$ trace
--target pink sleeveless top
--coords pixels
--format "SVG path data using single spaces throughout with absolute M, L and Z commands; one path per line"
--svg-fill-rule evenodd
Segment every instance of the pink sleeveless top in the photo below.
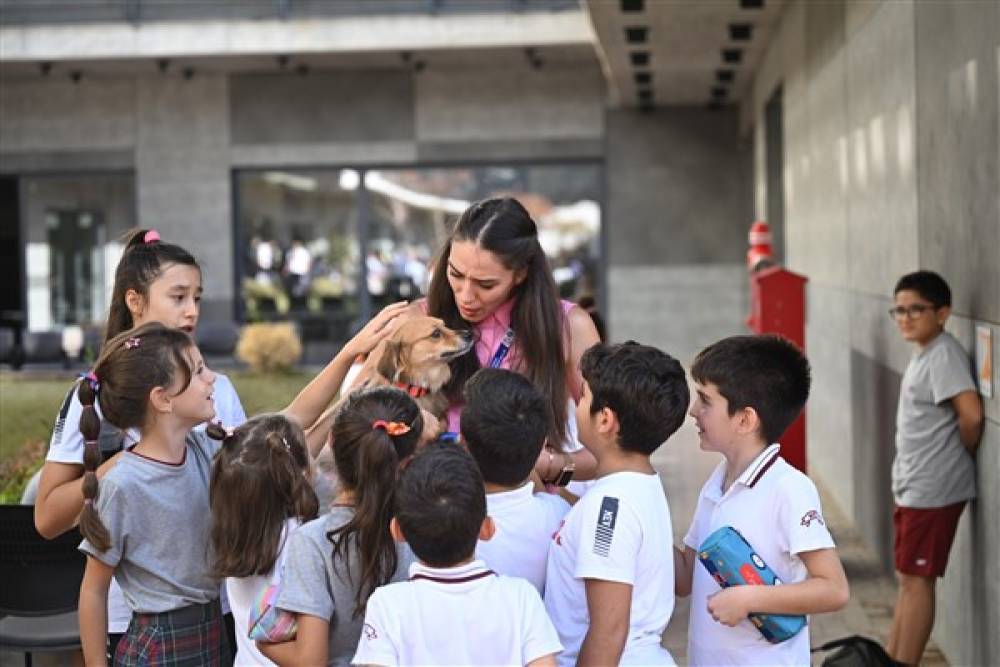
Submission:
M 512 311 L 515 303 L 514 299 L 510 299 L 482 321 L 474 325 L 477 336 L 475 350 L 481 367 L 488 366 L 511 324 Z M 514 343 L 509 353 L 501 362 L 500 368 L 519 370 L 518 338 L 515 331 Z M 460 429 L 460 415 L 462 407 L 462 403 L 453 403 L 448 409 L 448 430 L 457 433 Z M 560 303 L 565 324 L 565 319 L 568 313 L 576 304 L 562 299 Z M 421 305 L 426 313 L 426 300 Z

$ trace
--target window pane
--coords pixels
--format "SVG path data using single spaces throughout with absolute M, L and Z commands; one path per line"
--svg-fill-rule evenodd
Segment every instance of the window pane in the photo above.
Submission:
M 372 196 L 373 221 L 371 235 L 369 267 L 381 265 L 386 276 L 386 301 L 408 296 L 392 293 L 391 286 L 410 281 L 424 291 L 427 272 L 406 267 L 425 261 L 440 247 L 454 221 L 472 201 L 493 196 L 513 196 L 524 205 L 538 225 L 540 241 L 550 260 L 562 298 L 577 300 L 586 295 L 597 297 L 600 256 L 601 193 L 601 168 L 596 165 L 536 165 L 371 171 L 366 174 L 365 183 Z
M 26 228 L 27 232 L 26 256 L 28 327 L 29 331 L 46 331 L 66 325 L 100 326 L 106 317 L 115 269 L 122 252 L 120 239 L 133 224 L 133 179 L 131 175 L 110 174 L 50 177 L 28 177 L 24 179 Z
M 304 339 L 343 339 L 350 323 L 358 314 L 359 249 L 357 196 L 358 174 L 352 170 L 242 172 L 238 174 L 238 195 L 242 252 L 240 283 L 244 314 L 247 320 L 294 319 L 300 321 Z
M 452 225 L 471 202 L 485 197 L 507 195 L 520 199 L 539 226 L 539 240 L 549 257 L 563 298 L 574 300 L 586 295 L 598 298 L 600 255 L 600 221 L 601 166 L 593 164 L 367 170 L 362 174 L 352 169 L 276 170 L 237 173 L 241 254 L 240 277 L 244 318 L 250 320 L 293 319 L 300 322 L 304 339 L 345 340 L 350 323 L 361 314 L 361 289 L 367 290 L 373 309 L 400 299 L 416 299 L 426 294 L 432 257 L 445 241 Z M 366 281 L 361 282 L 361 212 L 358 195 L 362 187 L 367 194 Z

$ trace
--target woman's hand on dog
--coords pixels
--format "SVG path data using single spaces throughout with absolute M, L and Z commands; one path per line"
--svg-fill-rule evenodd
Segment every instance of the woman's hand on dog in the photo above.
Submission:
M 401 317 L 409 305 L 407 301 L 402 301 L 386 306 L 376 315 L 346 344 L 344 350 L 353 357 L 361 355 L 366 355 L 374 349 L 379 343 L 396 329 L 402 321 Z
M 444 431 L 445 427 L 439 419 L 431 413 L 425 409 L 421 408 L 423 420 L 423 428 L 419 442 L 421 446 L 427 444 L 436 440 L 440 435 Z

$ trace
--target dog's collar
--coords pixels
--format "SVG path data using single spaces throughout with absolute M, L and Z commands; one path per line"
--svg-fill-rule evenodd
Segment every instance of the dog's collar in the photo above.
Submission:
M 401 389 L 413 398 L 420 398 L 429 394 L 430 392 L 430 388 L 419 386 L 397 381 L 393 383 L 394 387 Z

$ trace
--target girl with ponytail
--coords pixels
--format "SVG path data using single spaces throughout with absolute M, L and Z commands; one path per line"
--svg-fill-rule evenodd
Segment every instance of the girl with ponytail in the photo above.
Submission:
M 40 478 L 35 505 L 35 523 L 39 534 L 52 539 L 76 524 L 84 505 L 84 484 L 92 484 L 106 473 L 112 463 L 108 460 L 124 446 L 135 443 L 140 435 L 136 429 L 120 430 L 102 418 L 103 402 L 93 395 L 93 382 L 89 390 L 78 390 L 75 385 L 67 394 L 58 413 Z M 194 257 L 182 247 L 163 241 L 155 230 L 137 229 L 125 237 L 123 254 L 116 269 L 105 335 L 105 344 L 123 332 L 149 322 L 157 322 L 192 335 L 198 322 L 202 289 L 201 270 Z M 218 420 L 228 427 L 237 426 L 247 419 L 235 389 L 225 374 L 217 374 L 213 396 Z M 112 582 L 108 607 L 109 654 L 113 656 L 116 643 L 127 628 L 131 615 L 119 588 Z M 82 480 L 84 469 L 89 467 L 94 474 L 88 483 Z M 87 464 L 87 456 L 97 463 L 96 470 Z M 87 430 L 75 428 L 85 418 Z
M 389 531 L 398 474 L 414 453 L 423 429 L 422 412 L 407 393 L 394 388 L 379 387 L 351 394 L 335 416 L 332 428 L 334 462 L 341 486 L 329 513 L 300 527 L 291 537 L 282 574 L 277 607 L 297 615 L 298 630 L 295 640 L 278 644 L 256 643 L 263 653 L 279 665 L 321 665 L 350 664 L 361 634 L 366 602 L 376 587 L 404 578 L 411 559 L 393 540 Z
M 211 536 L 215 576 L 224 577 L 236 628 L 236 665 L 268 665 L 273 664 L 258 651 L 252 640 L 248 639 L 250 613 L 255 603 L 274 580 L 275 570 L 279 569 L 292 531 L 304 522 L 314 519 L 318 513 L 317 497 L 310 485 L 311 461 L 304 434 L 300 427 L 280 413 L 256 416 L 232 432 L 217 425 L 208 427 L 207 434 L 223 443 L 213 465 L 210 487 L 210 501 L 213 522 Z

